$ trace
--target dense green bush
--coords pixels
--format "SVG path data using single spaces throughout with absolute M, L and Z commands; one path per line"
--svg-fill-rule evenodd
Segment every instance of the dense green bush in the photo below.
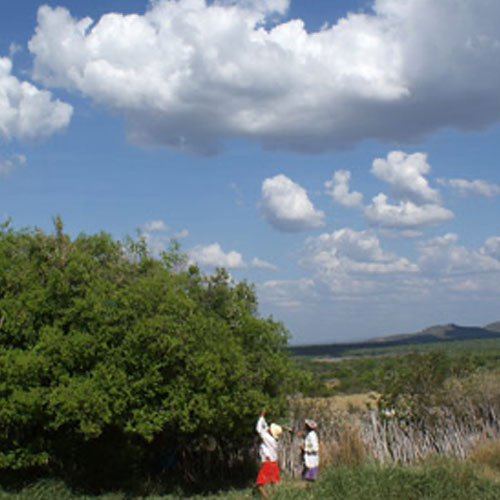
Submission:
M 73 239 L 63 232 L 61 220 L 56 218 L 54 235 L 36 229 L 14 230 L 5 223 L 0 232 L 0 469 L 25 471 L 34 468 L 71 477 L 93 478 L 97 484 L 162 470 L 181 470 L 195 480 L 196 461 L 209 454 L 227 463 L 228 453 L 252 439 L 255 416 L 263 405 L 278 413 L 295 378 L 295 368 L 287 353 L 287 333 L 281 323 L 258 317 L 256 297 L 252 285 L 233 282 L 222 268 L 208 277 L 193 266 L 188 268 L 176 245 L 156 259 L 149 255 L 144 240 L 117 242 L 107 234 L 81 235 Z

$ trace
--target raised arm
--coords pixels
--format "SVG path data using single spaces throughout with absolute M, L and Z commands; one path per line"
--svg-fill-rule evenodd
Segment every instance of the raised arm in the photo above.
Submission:
M 256 429 L 257 433 L 261 436 L 262 439 L 265 439 L 267 434 L 268 425 L 266 421 L 264 416 L 265 414 L 265 410 L 263 410 L 260 415 L 256 425 Z

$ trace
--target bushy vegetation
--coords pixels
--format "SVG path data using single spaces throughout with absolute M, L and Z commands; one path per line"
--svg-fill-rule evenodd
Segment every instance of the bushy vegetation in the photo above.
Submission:
M 109 234 L 81 235 L 73 239 L 64 233 L 60 218 L 56 218 L 54 235 L 35 229 L 13 230 L 7 222 L 0 230 L 0 469 L 4 475 L 18 470 L 18 477 L 51 474 L 94 489 L 105 489 L 164 473 L 195 482 L 205 474 L 223 475 L 231 464 L 231 453 L 252 441 L 255 416 L 263 406 L 276 414 L 285 408 L 285 397 L 297 379 L 295 366 L 287 353 L 287 332 L 281 323 L 258 317 L 254 288 L 246 282 L 234 283 L 222 268 L 208 277 L 195 266 L 189 266 L 175 244 L 157 259 L 149 255 L 144 240 L 115 241 Z
M 465 376 L 479 369 L 491 370 L 500 366 L 500 340 L 493 339 L 485 341 L 480 341 L 448 342 L 445 346 L 439 342 L 433 350 L 427 344 L 423 350 L 417 349 L 413 352 L 402 352 L 396 351 L 379 355 L 368 355 L 349 357 L 332 361 L 327 358 L 311 358 L 303 357 L 298 359 L 300 366 L 315 375 L 315 383 L 309 385 L 309 396 L 328 396 L 338 393 L 350 394 L 374 391 L 383 393 L 390 392 L 405 392 L 413 382 L 412 377 L 425 377 L 429 386 L 435 387 L 451 376 Z M 460 345 L 467 344 L 468 348 Z

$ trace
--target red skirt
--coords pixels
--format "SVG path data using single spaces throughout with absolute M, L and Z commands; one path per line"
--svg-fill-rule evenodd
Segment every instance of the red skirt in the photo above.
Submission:
M 280 483 L 280 475 L 279 468 L 277 462 L 267 461 L 262 463 L 262 464 L 258 474 L 256 483 L 258 486 L 263 485 L 269 483 Z

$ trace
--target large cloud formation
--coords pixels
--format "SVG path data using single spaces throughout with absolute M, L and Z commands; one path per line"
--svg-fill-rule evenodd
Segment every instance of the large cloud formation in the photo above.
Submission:
M 311 274 L 309 278 L 292 281 L 271 280 L 260 285 L 265 301 L 281 308 L 313 307 L 322 301 L 327 309 L 339 306 L 338 313 L 349 303 L 352 314 L 363 316 L 369 310 L 372 318 L 376 307 L 394 314 L 394 304 L 434 308 L 437 300 L 442 304 L 455 301 L 472 300 L 476 304 L 482 301 L 498 300 L 499 291 L 498 285 L 500 274 L 500 236 L 489 237 L 479 249 L 468 248 L 459 244 L 457 235 L 450 233 L 422 241 L 416 247 L 418 257 L 413 261 L 382 248 L 379 238 L 371 231 L 356 231 L 347 227 L 336 231 L 307 239 L 304 245 L 302 257 L 299 262 Z
M 318 280 L 327 284 L 332 293 L 353 293 L 360 294 L 374 291 L 383 281 L 382 276 L 402 274 L 412 274 L 418 271 L 418 267 L 407 259 L 383 250 L 377 236 L 369 231 L 355 231 L 349 228 L 343 228 L 330 234 L 324 233 L 317 237 L 311 237 L 306 240 L 304 254 L 300 262 L 305 267 L 312 270 Z M 389 279 L 393 282 L 394 278 Z
M 375 0 L 371 12 L 350 14 L 318 32 L 308 32 L 300 18 L 273 24 L 271 14 L 284 15 L 289 0 L 206 1 L 202 0 L 155 0 L 143 15 L 106 14 L 96 22 L 89 18 L 74 19 L 65 8 L 40 7 L 36 32 L 28 45 L 34 57 L 34 76 L 44 84 L 75 90 L 126 117 L 130 138 L 136 142 L 206 153 L 215 153 L 225 139 L 237 136 L 259 142 L 263 147 L 307 151 L 319 151 L 348 146 L 368 138 L 395 140 L 411 140 L 440 127 L 479 128 L 498 121 L 500 114 L 500 81 L 499 2 L 488 0 Z
M 72 113 L 72 107 L 66 103 L 53 99 L 50 92 L 39 89 L 27 81 L 21 81 L 12 74 L 12 61 L 8 58 L 0 56 L 0 136 L 7 140 L 15 139 L 20 140 L 38 140 L 43 139 L 63 128 L 69 123 Z

